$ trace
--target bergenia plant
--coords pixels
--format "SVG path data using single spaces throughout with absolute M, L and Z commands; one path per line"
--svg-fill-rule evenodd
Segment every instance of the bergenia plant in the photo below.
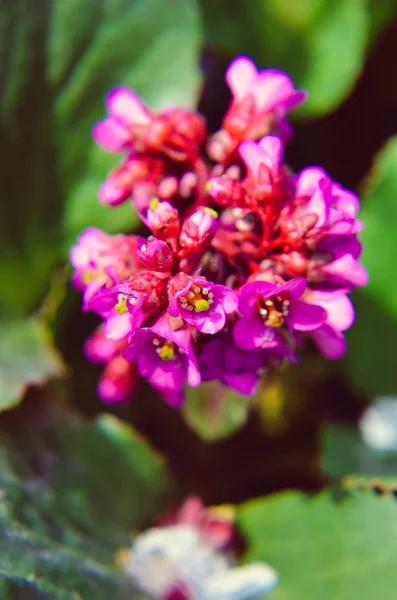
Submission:
M 202 115 L 177 107 L 153 113 L 134 92 L 121 86 L 111 91 L 107 99 L 108 116 L 93 127 L 94 141 L 107 151 L 120 154 L 122 162 L 109 175 L 99 191 L 99 201 L 112 207 L 128 200 L 148 231 L 148 236 L 109 235 L 93 227 L 83 232 L 71 253 L 75 285 L 84 292 L 83 310 L 95 311 L 104 322 L 85 346 L 87 357 L 106 366 L 99 387 L 99 394 L 106 402 L 117 402 L 130 397 L 138 375 L 146 378 L 165 400 L 176 407 L 184 403 L 186 388 L 214 378 L 244 394 L 254 394 L 259 380 L 282 362 L 298 360 L 303 343 L 314 343 L 327 359 L 339 359 L 347 349 L 343 333 L 354 322 L 354 310 L 348 296 L 353 289 L 366 284 L 368 275 L 359 261 L 361 247 L 357 237 L 363 225 L 356 219 L 360 200 L 333 180 L 319 167 L 308 167 L 296 174 L 283 160 L 284 144 L 292 135 L 286 114 L 305 100 L 305 92 L 295 89 L 290 77 L 278 70 L 258 70 L 249 58 L 239 56 L 230 64 L 225 77 L 233 97 L 218 132 L 209 135 Z

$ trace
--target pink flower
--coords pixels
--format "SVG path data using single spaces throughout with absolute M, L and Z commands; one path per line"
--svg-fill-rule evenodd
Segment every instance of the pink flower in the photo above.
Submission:
M 310 291 L 307 295 L 307 299 L 314 304 L 321 306 L 327 311 L 327 317 L 325 322 L 316 330 L 310 333 L 310 335 L 324 356 L 329 359 L 334 360 L 338 359 L 346 352 L 346 342 L 342 332 L 349 328 L 353 324 L 355 316 L 354 309 L 352 303 L 346 294 L 335 292 Z
M 307 282 L 303 279 L 293 279 L 282 285 L 276 285 L 265 281 L 259 280 L 248 283 L 242 287 L 239 293 L 239 310 L 243 316 L 235 325 L 233 331 L 234 341 L 239 348 L 246 350 L 257 348 L 270 348 L 279 346 L 283 341 L 279 333 L 282 327 L 286 327 L 290 330 L 305 331 L 311 331 L 319 328 L 321 324 L 325 322 L 328 313 L 321 307 L 309 304 L 298 299 L 303 295 Z
M 165 201 L 159 202 L 158 200 L 154 200 L 150 205 L 146 213 L 147 214 L 140 214 L 142 219 L 156 238 L 163 240 L 175 239 L 178 235 L 180 228 L 180 221 L 178 212 L 169 202 Z
M 95 125 L 92 132 L 95 142 L 109 152 L 117 152 L 133 149 L 133 129 L 137 127 L 142 127 L 147 126 L 150 122 L 150 114 L 137 94 L 125 87 L 116 87 L 108 94 L 106 105 L 109 116 L 104 119 Z
M 78 237 L 78 243 L 70 250 L 70 260 L 75 270 L 72 283 L 78 288 L 84 290 L 84 299 L 83 310 L 89 310 L 89 303 L 91 296 L 105 284 L 112 281 L 116 278 L 121 281 L 133 273 L 138 263 L 135 253 L 136 236 L 130 235 L 110 235 L 96 228 L 88 228 Z
M 131 341 L 124 352 L 124 356 L 127 360 L 137 362 L 139 373 L 149 381 L 153 387 L 165 394 L 165 398 L 174 402 L 183 402 L 183 389 L 186 382 L 193 387 L 199 385 L 201 378 L 191 339 L 190 331 L 186 325 L 175 331 L 170 327 L 166 312 L 150 327 L 140 329 L 136 331 Z
M 204 345 L 199 356 L 199 363 L 202 374 L 203 381 L 210 381 L 218 378 L 223 384 L 234 389 L 241 394 L 246 395 L 250 395 L 255 393 L 260 373 L 266 365 L 270 354 L 265 350 L 255 350 L 249 351 L 238 348 L 235 344 L 232 336 L 230 332 L 224 332 L 212 339 Z
M 154 113 L 148 110 L 141 99 L 131 90 L 125 87 L 117 87 L 108 94 L 106 105 L 109 116 L 95 125 L 92 132 L 94 140 L 97 144 L 110 152 L 132 151 L 141 153 L 150 152 L 160 152 L 176 161 L 184 161 L 194 157 L 206 134 L 205 123 L 200 115 L 183 109 L 175 108 L 170 108 L 158 113 Z
M 143 186 L 145 189 L 145 209 L 156 196 L 157 192 L 158 184 L 163 174 L 164 168 L 163 161 L 159 159 L 155 159 L 151 157 L 144 157 L 131 153 L 125 158 L 121 164 L 110 172 L 107 178 L 100 188 L 98 196 L 100 201 L 105 205 L 116 206 L 120 204 L 129 198 L 136 199 L 139 205 L 139 188 L 143 193 Z
M 306 96 L 306 92 L 295 89 L 291 80 L 284 72 L 271 69 L 261 71 L 257 70 L 252 60 L 247 57 L 236 57 L 229 66 L 226 72 L 226 81 L 233 95 L 232 103 L 224 120 L 223 126 L 231 136 L 240 140 L 247 139 L 256 139 L 271 131 L 273 125 L 284 133 L 288 128 L 284 119 L 288 112 L 303 102 Z
M 191 277 L 185 276 L 186 285 L 174 295 L 169 307 L 169 312 L 172 317 L 182 317 L 184 321 L 195 327 L 204 334 L 214 334 L 221 330 L 225 325 L 226 319 L 226 315 L 233 313 L 237 308 L 238 301 L 237 294 L 227 286 L 215 284 L 199 276 Z
M 122 353 L 125 347 L 125 340 L 111 340 L 106 337 L 104 328 L 102 325 L 87 339 L 84 345 L 84 354 L 91 362 L 106 365 L 98 383 L 98 395 L 104 402 L 111 403 L 123 402 L 129 399 L 133 393 L 137 378 L 136 367 L 123 358 Z
M 206 207 L 202 207 L 196 211 L 185 220 L 182 227 L 179 238 L 180 245 L 185 248 L 196 250 L 211 241 L 218 227 L 218 213 L 213 209 Z
M 111 339 L 121 339 L 134 332 L 148 316 L 159 311 L 164 306 L 166 299 L 165 277 L 160 273 L 153 273 L 149 271 L 143 271 L 123 282 L 110 287 L 104 286 L 91 296 L 87 309 L 97 312 L 105 321 L 105 335 Z
M 177 510 L 168 512 L 161 516 L 157 521 L 158 526 L 165 527 L 175 525 L 183 525 L 195 527 L 200 533 L 204 542 L 208 544 L 216 550 L 223 549 L 231 543 L 236 533 L 231 515 L 227 512 L 217 512 L 206 509 L 199 496 L 189 496 Z
M 167 272 L 172 268 L 174 259 L 173 253 L 167 243 L 152 236 L 147 239 L 140 237 L 137 239 L 136 248 L 136 252 L 139 259 L 145 267 L 156 271 Z
M 134 392 L 137 377 L 135 365 L 130 363 L 121 356 L 117 356 L 112 359 L 107 364 L 100 378 L 98 385 L 98 395 L 104 402 L 113 404 L 128 401 Z

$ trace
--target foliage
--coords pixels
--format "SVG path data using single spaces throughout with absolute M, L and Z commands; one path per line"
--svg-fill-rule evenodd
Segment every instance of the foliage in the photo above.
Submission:
M 317 496 L 309 497 L 297 492 L 287 492 L 268 498 L 255 500 L 242 505 L 238 511 L 238 522 L 248 541 L 248 551 L 245 557 L 246 561 L 263 560 L 273 565 L 281 575 L 280 583 L 269 596 L 269 600 L 313 600 L 317 599 L 370 600 L 375 597 L 392 598 L 397 581 L 394 568 L 395 539 L 389 532 L 394 529 L 397 507 L 395 499 L 391 496 L 380 499 L 370 493 L 360 492 L 343 495 L 337 499 L 329 492 L 324 492 Z
M 13 598 L 12 593 L 31 593 L 38 598 L 131 598 L 131 590 L 115 567 L 115 553 L 122 546 L 129 546 L 130 540 L 129 533 L 148 525 L 163 504 L 168 485 L 164 461 L 155 455 L 131 429 L 114 417 L 103 415 L 92 424 L 85 423 L 80 418 L 60 410 L 51 411 L 34 401 L 29 415 L 17 413 L 4 421 L 1 429 L 0 510 L 0 525 L 2 532 L 0 543 L 0 581 L 4 589 L 5 598 Z

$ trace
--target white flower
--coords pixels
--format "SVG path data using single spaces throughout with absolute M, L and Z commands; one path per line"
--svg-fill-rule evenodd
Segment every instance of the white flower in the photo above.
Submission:
M 124 569 L 138 587 L 152 598 L 161 600 L 180 582 L 188 590 L 189 600 L 252 600 L 259 599 L 276 585 L 279 576 L 272 568 L 262 563 L 257 563 L 240 567 L 234 567 L 230 560 L 203 542 L 199 532 L 195 527 L 184 525 L 176 525 L 165 527 L 153 528 L 136 537 L 124 564 Z
M 397 450 L 397 397 L 389 396 L 378 396 L 374 401 L 367 409 L 360 420 L 359 426 L 363 440 L 369 446 L 376 450 L 383 451 Z

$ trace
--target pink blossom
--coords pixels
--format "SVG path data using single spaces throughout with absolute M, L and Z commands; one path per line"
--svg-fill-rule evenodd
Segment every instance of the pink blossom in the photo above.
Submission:
M 180 316 L 186 322 L 195 327 L 204 334 L 214 334 L 221 330 L 225 325 L 226 319 L 226 315 L 233 313 L 237 308 L 238 301 L 237 294 L 227 286 L 215 284 L 200 276 L 190 277 L 185 276 L 186 285 L 174 295 L 169 307 L 169 312 L 171 316 L 176 317 Z
M 317 329 L 326 319 L 327 313 L 322 307 L 309 304 L 298 299 L 303 295 L 306 285 L 305 279 L 293 279 L 282 285 L 276 285 L 265 281 L 259 280 L 248 283 L 242 287 L 239 293 L 239 310 L 243 315 L 233 328 L 234 341 L 239 348 L 246 350 L 251 350 L 255 348 L 270 348 L 279 346 L 283 341 L 280 332 L 286 327 L 291 330 L 304 331 L 311 331 Z

